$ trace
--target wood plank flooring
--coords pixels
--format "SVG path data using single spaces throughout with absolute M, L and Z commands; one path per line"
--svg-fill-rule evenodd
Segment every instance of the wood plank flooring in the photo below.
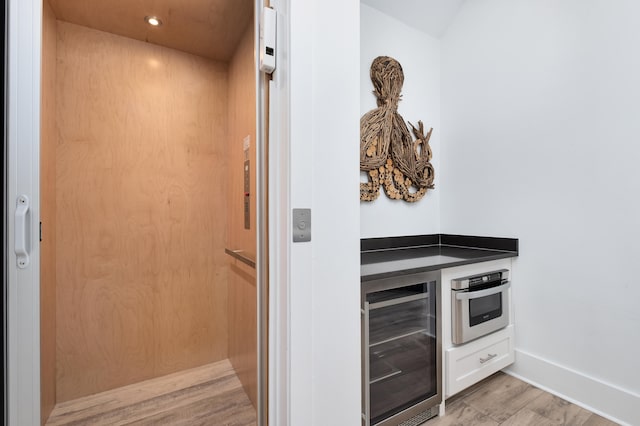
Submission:
M 225 360 L 219 362 L 56 405 L 47 423 L 52 426 L 65 425 L 100 425 L 243 426 L 256 425 L 256 413 L 244 391 L 230 363 Z M 506 374 L 499 372 L 446 401 L 446 416 L 429 420 L 424 426 L 614 426 L 615 423 Z
M 450 398 L 446 402 L 446 415 L 427 421 L 424 426 L 542 426 L 612 426 L 617 424 L 600 416 L 506 374 L 499 372 L 490 377 Z
M 241 426 L 256 425 L 256 412 L 228 360 L 215 363 L 70 401 L 57 404 L 46 424 L 51 426 L 66 425 L 147 425 L 196 426 L 200 425 Z

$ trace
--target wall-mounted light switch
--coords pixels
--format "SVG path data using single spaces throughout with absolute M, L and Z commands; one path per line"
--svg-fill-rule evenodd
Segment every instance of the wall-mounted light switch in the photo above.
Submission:
M 293 235 L 293 242 L 306 242 L 311 241 L 311 209 L 293 209 L 292 220 L 293 227 L 292 231 Z

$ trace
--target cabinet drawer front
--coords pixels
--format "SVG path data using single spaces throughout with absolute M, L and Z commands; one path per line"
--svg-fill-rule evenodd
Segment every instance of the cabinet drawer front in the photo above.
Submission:
M 496 372 L 512 363 L 514 359 L 513 342 L 513 327 L 507 328 L 472 343 L 447 350 L 446 355 L 446 397 L 451 396 Z

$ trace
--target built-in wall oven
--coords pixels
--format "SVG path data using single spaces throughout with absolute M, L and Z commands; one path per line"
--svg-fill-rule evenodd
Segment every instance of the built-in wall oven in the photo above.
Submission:
M 509 322 L 509 290 L 511 285 L 509 281 L 509 272 L 506 268 L 499 270 L 452 280 L 451 284 L 452 292 L 451 299 L 452 309 L 452 343 L 457 344 L 462 344 L 488 334 L 507 326 Z
M 441 337 L 439 271 L 376 280 L 362 283 L 361 311 L 362 315 L 362 370 L 363 401 L 362 422 L 364 426 L 377 425 L 381 426 L 419 424 L 438 414 L 438 407 L 442 400 L 441 371 Z

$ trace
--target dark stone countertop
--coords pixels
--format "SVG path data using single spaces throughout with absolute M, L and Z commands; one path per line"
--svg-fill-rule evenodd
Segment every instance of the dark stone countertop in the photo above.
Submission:
M 469 264 L 514 257 L 518 256 L 518 239 L 509 238 L 479 237 L 444 234 L 435 234 L 417 236 L 361 239 L 361 278 L 362 282 L 408 274 L 431 271 Z

